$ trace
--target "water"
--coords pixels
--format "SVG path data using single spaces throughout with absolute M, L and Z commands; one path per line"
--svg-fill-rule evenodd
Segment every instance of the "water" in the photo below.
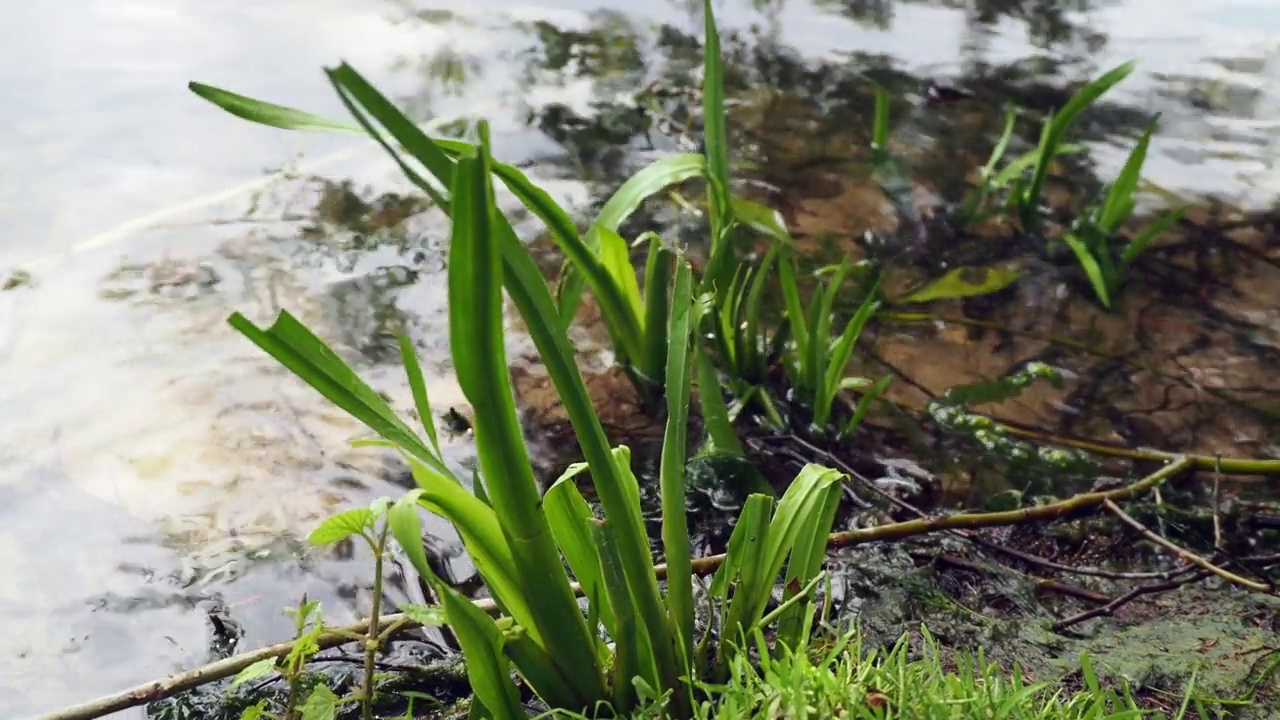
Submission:
M 529 112 L 559 102 L 579 112 L 659 76 L 691 54 L 658 33 L 661 22 L 698 37 L 697 3 L 635 4 L 583 2 L 425 4 L 406 0 L 281 0 L 269 4 L 69 0 L 0 10 L 7 33 L 0 70 L 0 152 L 6 171 L 0 185 L 0 273 L 27 271 L 33 284 L 0 293 L 0 564 L 7 581 L 0 595 L 0 716 L 25 718 L 209 660 L 208 608 L 222 603 L 247 630 L 241 649 L 286 637 L 289 622 L 279 610 L 303 593 L 323 601 L 330 622 L 354 620 L 366 606 L 367 562 L 302 553 L 305 535 L 326 512 L 398 491 L 399 467 L 346 442 L 361 429 L 284 375 L 223 321 L 235 309 L 264 324 L 285 307 L 342 347 L 399 409 L 412 405 L 387 350 L 388 337 L 405 329 L 415 339 L 438 407 L 463 403 L 448 363 L 442 260 L 446 228 L 437 214 L 422 213 L 394 232 L 339 184 L 348 179 L 363 202 L 407 188 L 377 150 L 351 139 L 279 132 L 242 123 L 196 100 L 183 86 L 193 79 L 334 115 L 342 111 L 319 68 L 345 58 L 423 119 L 469 113 L 490 117 L 500 158 L 527 162 L 565 202 L 583 205 L 623 170 L 598 157 L 575 158 L 528 123 Z M 1133 56 L 1142 68 L 1114 97 L 1140 113 L 1165 112 L 1147 176 L 1168 191 L 1261 209 L 1280 196 L 1275 160 L 1280 106 L 1280 18 L 1259 1 L 1218 4 L 1125 0 L 1096 7 L 953 9 L 946 3 L 730 2 L 721 9 L 723 27 L 741 32 L 748 76 L 777 93 L 793 67 L 893 67 L 920 89 L 933 76 L 1010 94 L 1055 76 L 1078 79 Z M 885 339 L 881 353 L 931 387 L 956 381 L 955 373 L 926 378 L 930 358 L 968 342 L 961 334 L 905 332 Z M 1263 346 L 1280 336 L 1274 307 L 1253 303 L 1272 276 L 1256 269 L 1228 314 L 1248 323 Z M 805 221 L 829 229 L 833 209 L 845 213 L 865 196 L 838 186 L 823 194 L 796 183 L 794 203 L 812 211 Z M 786 99 L 771 113 L 747 114 L 782 161 L 822 144 L 820 137 L 776 138 L 789 113 Z M 1174 438 L 1176 442 L 1264 451 L 1276 441 L 1254 424 Z M 1103 133 L 1094 150 L 1103 174 L 1118 166 L 1125 141 Z M 1194 357 L 1189 366 L 1210 375 L 1240 364 L 1228 355 Z M 903 134 L 949 136 L 929 115 L 916 113 Z M 989 138 L 999 94 L 978 123 L 955 130 Z M 1191 333 L 1184 315 L 1155 318 L 1167 334 Z M 1132 328 L 1121 322 L 1098 330 L 1104 347 Z M 470 462 L 464 437 L 446 450 L 454 462 Z M 1035 58 L 1056 60 L 1056 73 L 1038 78 Z M 1054 321 L 1059 329 L 1090 321 L 1068 312 Z M 1003 371 L 975 360 L 972 375 Z

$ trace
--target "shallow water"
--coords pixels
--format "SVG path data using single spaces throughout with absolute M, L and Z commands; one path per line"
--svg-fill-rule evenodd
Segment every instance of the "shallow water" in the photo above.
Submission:
M 286 308 L 341 346 L 399 409 L 412 405 L 386 350 L 390 336 L 405 329 L 417 342 L 438 408 L 462 403 L 448 364 L 441 255 L 445 228 L 435 213 L 416 215 L 398 230 L 381 228 L 391 205 L 367 208 L 381 193 L 407 189 L 380 152 L 354 140 L 260 129 L 216 111 L 185 91 L 187 80 L 206 81 L 252 95 L 339 115 L 341 108 L 318 68 L 347 59 L 423 119 L 468 113 L 488 116 L 503 160 L 533 162 L 535 176 L 557 180 L 548 188 L 577 206 L 596 198 L 620 172 L 607 158 L 570 153 L 528 123 L 529 112 L 557 102 L 586 113 L 591 102 L 635 89 L 689 55 L 659 32 L 661 22 L 695 38 L 701 25 L 692 2 L 602 5 L 596 1 L 474 4 L 362 0 L 280 1 L 261 6 L 134 0 L 114 3 L 73 0 L 0 9 L 8 33 L 0 69 L 0 154 L 8 171 L 0 183 L 0 274 L 27 270 L 33 283 L 0 293 L 0 565 L 8 581 L 0 596 L 0 717 L 28 717 L 208 660 L 210 606 L 221 603 L 246 630 L 241 649 L 286 637 L 289 623 L 280 610 L 304 592 L 323 601 L 330 622 L 353 620 L 366 605 L 367 562 L 300 552 L 307 532 L 327 511 L 398 491 L 399 469 L 375 454 L 348 448 L 361 429 L 291 379 L 223 322 L 236 309 L 262 324 Z M 957 10 L 944 3 L 731 2 L 721 9 L 723 27 L 739 30 L 746 77 L 765 87 L 810 91 L 787 67 L 894 68 L 917 93 L 933 77 L 1015 94 L 1041 80 L 1080 79 L 1133 56 L 1141 68 L 1113 97 L 1134 111 L 1165 114 L 1146 177 L 1168 190 L 1261 209 L 1277 201 L 1280 100 L 1280 17 L 1260 1 L 1217 4 L 1124 0 L 1095 8 L 1005 13 Z M 1274 306 L 1247 302 L 1271 286 L 1265 273 L 1250 280 L 1264 289 L 1230 296 L 1264 345 L 1280 337 Z M 903 333 L 898 351 L 928 357 L 968 342 L 964 337 Z M 953 131 L 918 111 L 900 128 L 901 137 L 948 137 Z M 1104 131 L 1094 153 L 1103 175 L 1123 159 Z M 1232 354 L 1195 357 L 1193 367 L 1212 374 L 1237 363 Z M 1252 453 L 1275 452 L 1275 437 L 1250 425 Z M 828 199 L 844 212 L 862 196 L 837 188 Z M 1238 443 L 1192 430 L 1178 443 Z M 1068 312 L 1053 319 L 1060 330 L 1093 321 Z M 470 460 L 464 437 L 447 450 L 460 465 Z M 1179 316 L 1161 319 L 1155 332 L 1182 333 Z M 647 157 L 636 141 L 623 166 Z M 1053 71 L 1039 74 L 1034 58 L 1055 60 Z M 1099 329 L 1101 346 L 1126 328 Z M 954 131 L 990 135 L 986 123 Z M 892 356 L 918 370 L 931 364 Z

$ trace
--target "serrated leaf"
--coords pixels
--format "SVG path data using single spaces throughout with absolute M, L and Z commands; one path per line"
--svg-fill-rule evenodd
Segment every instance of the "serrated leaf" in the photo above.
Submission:
M 265 677 L 274 671 L 276 666 L 276 658 L 272 657 L 257 661 L 243 669 L 237 674 L 229 686 L 228 690 L 233 690 L 243 684 Z
M 326 685 L 321 684 L 315 687 L 300 707 L 300 711 L 302 720 L 334 720 L 336 714 L 338 699 L 331 689 Z
M 321 546 L 334 543 L 353 535 L 362 534 L 371 524 L 375 517 L 374 512 L 368 508 L 357 508 L 338 513 L 326 519 L 309 535 L 309 541 L 314 545 Z

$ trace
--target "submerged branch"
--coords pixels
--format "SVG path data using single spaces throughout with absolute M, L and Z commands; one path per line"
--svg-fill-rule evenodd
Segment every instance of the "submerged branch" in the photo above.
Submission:
M 1122 521 L 1142 534 L 1145 538 L 1175 554 L 1183 560 L 1218 576 L 1231 583 L 1250 590 L 1270 594 L 1277 594 L 1275 586 L 1250 580 L 1233 573 L 1186 549 L 1179 546 L 1154 532 L 1128 514 L 1109 499 L 1104 501 L 1104 506 Z
M 1051 520 L 1097 508 L 1105 504 L 1134 499 L 1173 477 L 1195 467 L 1196 463 L 1193 458 L 1179 457 L 1155 472 L 1127 486 L 1105 491 L 1079 494 L 1055 503 L 1009 511 L 980 513 L 961 513 L 920 519 L 834 533 L 828 537 L 828 549 L 834 549 L 868 543 L 900 539 L 940 530 L 987 527 Z M 286 641 L 228 658 L 43 716 L 40 720 L 92 720 L 118 711 L 151 703 L 206 684 L 233 676 L 254 663 L 288 654 L 294 647 L 294 641 Z M 326 632 L 314 639 L 321 650 L 353 642 L 351 637 L 368 634 L 371 622 L 367 620 Z M 723 564 L 727 556 L 721 554 L 694 559 L 691 564 L 692 573 L 699 576 L 711 574 Z M 379 617 L 377 628 L 379 633 L 395 624 L 407 630 L 421 626 L 400 613 Z M 477 607 L 491 614 L 498 612 L 497 604 L 489 598 L 473 601 Z M 659 579 L 667 576 L 666 564 L 654 567 Z M 584 596 L 581 586 L 574 582 L 572 589 L 578 597 Z
M 1024 426 L 1009 420 L 969 410 L 970 414 L 988 418 L 1010 435 L 1047 444 L 1077 449 L 1097 455 L 1152 462 L 1171 462 L 1181 458 L 1188 458 L 1197 469 L 1214 471 L 1224 475 L 1247 475 L 1280 476 L 1280 459 L 1231 458 L 1216 456 L 1169 452 L 1152 449 L 1141 449 L 1100 441 L 1055 435 Z M 882 398 L 904 411 L 920 413 L 925 410 L 913 404 Z

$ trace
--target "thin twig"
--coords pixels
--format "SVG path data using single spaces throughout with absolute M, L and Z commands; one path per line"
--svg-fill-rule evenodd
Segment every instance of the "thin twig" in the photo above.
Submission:
M 1090 609 L 1056 622 L 1052 627 L 1055 632 L 1060 632 L 1070 627 L 1094 618 L 1105 616 L 1110 617 L 1121 607 L 1144 595 L 1152 594 L 1176 589 L 1184 585 L 1201 580 L 1210 574 L 1204 570 L 1195 570 L 1186 576 L 1161 582 L 1139 586 L 1101 606 Z
M 1167 580 L 1190 570 L 1194 566 L 1186 566 L 1170 571 L 1148 572 L 1122 572 L 1084 566 L 1075 566 L 1059 563 L 1009 547 L 958 529 L 950 531 L 955 535 L 994 552 L 1004 554 L 1030 564 L 1054 571 L 1119 580 Z M 890 503 L 913 513 L 918 517 L 928 517 L 927 513 L 913 504 L 881 489 L 871 480 L 857 471 L 837 455 L 821 448 L 798 436 L 789 434 L 776 437 L 800 445 L 837 469 L 860 481 L 872 491 Z
M 1035 440 L 1046 444 L 1074 448 L 1098 455 L 1123 458 L 1140 461 L 1169 462 L 1181 457 L 1186 457 L 1192 460 L 1196 468 L 1206 470 L 1218 469 L 1223 475 L 1247 475 L 1280 476 L 1280 460 L 1270 459 L 1265 460 L 1245 458 L 1226 458 L 1204 455 L 1172 453 L 1153 449 L 1138 449 L 1105 442 L 1050 434 L 1028 427 L 1007 419 L 970 411 L 970 414 L 988 418 L 1009 434 L 1026 439 Z M 882 398 L 900 409 L 906 411 L 921 413 L 924 409 L 910 403 Z
M 893 540 L 940 530 L 998 526 L 1054 519 L 1092 509 L 1115 500 L 1128 500 L 1140 496 L 1163 482 L 1193 467 L 1193 461 L 1187 458 L 1180 458 L 1131 485 L 1101 492 L 1083 493 L 1056 503 L 1011 511 L 984 513 L 964 513 L 920 519 L 834 533 L 828 536 L 828 550 L 875 542 Z M 93 720 L 118 711 L 154 702 L 202 685 L 232 676 L 256 662 L 289 654 L 295 645 L 291 640 L 228 658 L 77 705 L 44 716 L 39 720 Z M 370 621 L 366 620 L 321 634 L 314 640 L 320 650 L 352 642 L 352 636 L 365 635 L 369 630 Z M 696 559 L 690 563 L 692 574 L 699 576 L 710 575 L 724 563 L 726 555 L 720 554 Z M 409 630 L 420 626 L 402 614 L 390 614 L 378 619 L 379 633 L 395 623 Z M 473 600 L 475 606 L 491 615 L 500 610 L 492 599 Z M 666 564 L 655 566 L 655 574 L 659 579 L 667 577 Z M 574 582 L 571 587 L 576 596 L 584 595 L 581 586 Z
M 1149 540 L 1177 555 L 1181 558 L 1202 568 L 1207 571 L 1216 575 L 1233 584 L 1262 593 L 1272 594 L 1272 588 L 1265 584 L 1252 581 L 1224 569 L 1212 563 L 1204 558 L 1181 547 L 1153 532 L 1128 514 L 1111 500 L 1107 499 L 1101 504 L 1124 522 L 1132 527 Z
M 1223 545 L 1222 538 L 1222 529 L 1220 511 L 1220 485 L 1222 476 L 1220 456 L 1215 464 L 1213 492 L 1212 499 L 1213 511 L 1214 545 L 1215 549 L 1221 550 Z

